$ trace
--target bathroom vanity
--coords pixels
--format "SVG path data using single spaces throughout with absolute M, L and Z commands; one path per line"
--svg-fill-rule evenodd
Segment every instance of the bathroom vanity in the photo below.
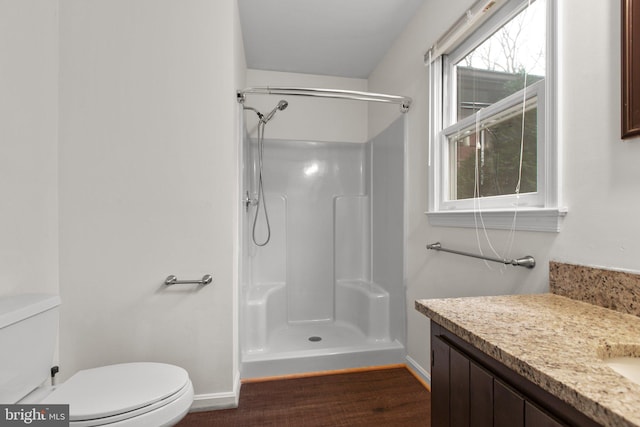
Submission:
M 640 385 L 620 375 L 607 365 L 606 361 L 619 356 L 640 356 L 640 317 L 616 311 L 556 294 L 539 294 L 421 300 L 416 301 L 416 309 L 431 319 L 432 381 L 432 426 L 528 426 L 640 426 Z

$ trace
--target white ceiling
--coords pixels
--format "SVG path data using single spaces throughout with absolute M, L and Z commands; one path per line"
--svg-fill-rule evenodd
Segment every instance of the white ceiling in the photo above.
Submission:
M 362 78 L 367 78 L 424 0 L 238 0 L 247 64 L 248 68 L 255 69 Z

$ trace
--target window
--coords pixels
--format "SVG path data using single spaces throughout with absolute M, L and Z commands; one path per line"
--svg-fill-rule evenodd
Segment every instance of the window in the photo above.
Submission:
M 439 56 L 429 61 L 431 86 L 430 200 L 428 216 L 433 225 L 476 226 L 478 213 L 482 213 L 484 225 L 491 228 L 512 228 L 514 212 L 518 212 L 517 228 L 558 232 L 560 218 L 565 213 L 558 209 L 557 153 L 553 119 L 553 53 L 551 8 L 553 0 L 509 0 L 469 34 L 461 34 Z M 480 11 L 485 12 L 491 3 Z

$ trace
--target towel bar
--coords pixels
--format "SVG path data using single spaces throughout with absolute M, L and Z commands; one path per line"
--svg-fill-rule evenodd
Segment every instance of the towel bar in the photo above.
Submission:
M 495 258 L 459 251 L 442 248 L 441 242 L 437 242 L 432 244 L 427 244 L 426 249 L 441 251 L 485 260 L 494 262 L 498 262 L 507 265 L 520 266 L 525 267 L 530 269 L 534 268 L 536 264 L 535 259 L 531 256 L 526 256 L 521 258 L 515 259 L 505 259 Z

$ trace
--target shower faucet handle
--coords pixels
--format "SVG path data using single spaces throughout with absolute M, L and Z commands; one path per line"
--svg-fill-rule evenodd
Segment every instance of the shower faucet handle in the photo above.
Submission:
M 258 201 L 257 198 L 251 198 L 248 191 L 245 192 L 245 197 L 246 198 L 242 199 L 242 202 L 245 206 L 245 211 L 248 212 L 249 206 L 253 206 L 257 205 Z

